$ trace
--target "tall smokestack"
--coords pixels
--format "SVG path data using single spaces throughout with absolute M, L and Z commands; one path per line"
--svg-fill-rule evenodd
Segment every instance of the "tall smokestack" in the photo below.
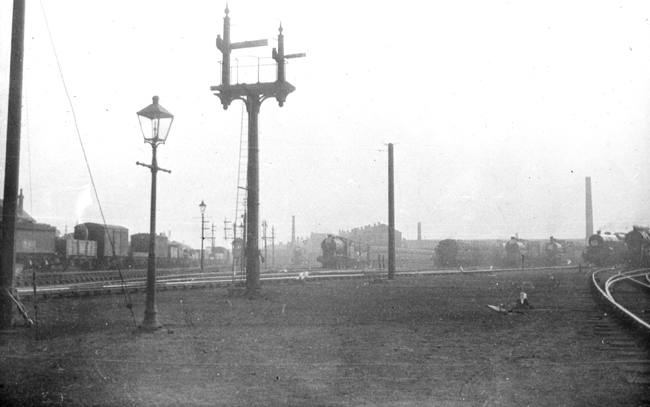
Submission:
M 422 238 L 421 233 L 421 222 L 418 222 L 417 225 L 417 241 L 420 242 L 421 242 Z
M 23 206 L 24 202 L 24 197 L 22 187 L 18 196 L 18 201 L 19 215 L 21 215 L 23 210 L 24 210 Z
M 291 244 L 294 245 L 295 243 L 295 215 L 292 215 L 292 235 Z
M 588 240 L 591 235 L 593 235 L 593 215 L 592 200 L 591 181 L 591 177 L 586 177 L 586 226 L 586 239 Z

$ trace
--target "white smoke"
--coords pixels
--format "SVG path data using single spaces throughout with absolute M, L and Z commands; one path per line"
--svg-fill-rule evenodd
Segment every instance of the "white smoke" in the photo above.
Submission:
M 83 223 L 83 214 L 86 208 L 92 205 L 94 201 L 93 200 L 91 192 L 91 184 L 87 184 L 86 186 L 82 187 L 81 191 L 78 193 L 75 206 L 76 208 L 76 218 L 77 224 Z

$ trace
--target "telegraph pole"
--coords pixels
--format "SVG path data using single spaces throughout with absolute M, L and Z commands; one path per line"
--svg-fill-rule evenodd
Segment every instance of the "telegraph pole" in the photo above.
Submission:
M 224 222 L 223 220 L 224 226 L 224 240 L 227 241 L 228 239 L 228 233 L 227 231 L 231 229 L 229 228 L 228 227 L 228 223 L 230 223 L 231 222 L 226 220 L 228 219 L 224 218 Z
M 213 221 L 211 224 L 211 246 L 212 252 L 210 253 L 214 255 L 215 241 L 215 226 Z
M 262 223 L 263 229 L 264 250 L 265 267 L 263 268 L 268 269 L 267 254 L 267 223 L 265 219 Z
M 389 187 L 388 194 L 388 216 L 389 220 L 388 237 L 388 279 L 393 280 L 395 276 L 395 231 L 394 196 L 394 172 L 393 149 L 393 144 L 389 142 L 388 147 L 389 156 L 388 169 L 388 183 Z
M 271 237 L 272 243 L 272 264 L 274 270 L 275 268 L 275 261 L 274 248 L 275 236 L 274 225 L 272 228 L 272 233 Z
M 270 98 L 275 98 L 281 108 L 289 94 L 296 88 L 285 80 L 285 59 L 306 56 L 302 54 L 284 55 L 284 40 L 282 25 L 279 29 L 278 44 L 278 50 L 273 49 L 272 56 L 277 64 L 277 78 L 276 82 L 245 84 L 231 84 L 230 69 L 230 54 L 232 50 L 267 45 L 267 40 L 260 40 L 232 43 L 230 39 L 230 26 L 229 9 L 225 8 L 225 13 L 223 31 L 223 38 L 217 37 L 216 44 L 223 56 L 222 60 L 221 85 L 209 88 L 219 97 L 225 111 L 234 99 L 244 101 L 248 115 L 248 154 L 247 177 L 247 220 L 245 242 L 246 240 L 246 296 L 250 298 L 257 298 L 261 289 L 260 278 L 259 237 L 259 169 L 258 118 L 262 102 Z
M 13 300 L 15 260 L 15 242 L 19 177 L 22 105 L 24 40 L 25 18 L 25 0 L 14 0 L 13 5 L 12 35 L 11 46 L 7 129 L 4 194 L 2 217 L 2 247 L 0 253 L 0 331 L 5 331 L 11 329 L 13 324 Z

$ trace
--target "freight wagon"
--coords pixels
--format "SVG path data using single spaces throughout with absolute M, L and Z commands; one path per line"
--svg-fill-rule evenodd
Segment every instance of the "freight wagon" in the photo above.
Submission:
M 132 260 L 128 265 L 134 268 L 140 268 L 147 267 L 150 245 L 150 233 L 139 233 L 131 235 L 131 242 L 130 247 Z M 169 238 L 163 235 L 156 235 L 154 240 L 156 263 L 162 267 L 167 267 L 169 262 L 168 260 L 170 255 L 169 248 Z
M 94 223 L 84 223 L 75 226 L 74 235 L 74 239 L 79 240 L 91 240 L 97 242 L 97 258 L 95 266 L 96 269 L 110 269 L 124 266 L 126 260 L 129 256 L 130 251 L 128 229 L 124 227 L 111 225 L 105 225 Z
M 56 250 L 57 264 L 59 265 L 65 270 L 72 268 L 76 268 L 84 270 L 89 270 L 93 268 L 97 255 L 97 242 L 89 240 L 76 240 L 70 234 L 65 237 L 56 239 Z
M 50 268 L 55 261 L 55 246 L 56 228 L 49 225 L 22 221 L 16 223 L 16 244 L 15 248 L 17 269 L 20 270 L 30 267 L 37 268 Z

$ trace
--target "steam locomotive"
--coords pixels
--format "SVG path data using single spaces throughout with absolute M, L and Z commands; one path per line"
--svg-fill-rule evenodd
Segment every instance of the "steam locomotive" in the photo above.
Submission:
M 317 261 L 321 263 L 323 268 L 328 269 L 345 269 L 365 267 L 368 262 L 362 258 L 362 246 L 351 240 L 340 236 L 328 235 L 321 243 L 322 255 L 317 258 Z
M 650 229 L 646 227 L 634 226 L 632 231 L 626 234 L 624 239 L 627 249 L 627 262 L 630 267 L 650 267 Z
M 625 263 L 627 255 L 627 248 L 625 240 L 625 234 L 621 233 L 601 232 L 600 230 L 595 234 L 591 235 L 588 239 L 588 245 L 582 257 L 585 261 L 598 267 L 607 267 Z
M 603 232 L 599 231 L 588 238 L 588 246 L 583 255 L 585 261 L 598 267 L 605 267 L 619 265 L 626 265 L 629 267 L 650 267 L 650 230 L 646 227 L 634 226 L 631 232 L 625 233 L 617 233 Z

